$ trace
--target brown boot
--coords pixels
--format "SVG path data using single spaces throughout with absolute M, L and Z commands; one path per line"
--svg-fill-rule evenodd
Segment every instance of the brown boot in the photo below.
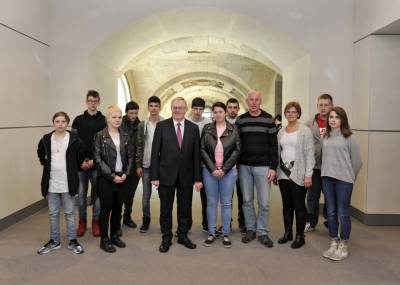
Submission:
M 77 236 L 83 236 L 85 234 L 87 226 L 86 228 L 86 221 L 82 219 L 79 219 L 79 223 L 77 231 Z
M 98 237 L 100 236 L 100 234 L 99 221 L 97 220 L 92 220 L 92 232 L 93 236 Z

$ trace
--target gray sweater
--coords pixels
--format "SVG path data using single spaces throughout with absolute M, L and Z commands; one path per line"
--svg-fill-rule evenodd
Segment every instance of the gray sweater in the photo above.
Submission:
M 362 165 L 360 149 L 358 144 L 352 135 L 346 139 L 339 130 L 331 131 L 330 137 L 323 140 L 322 164 L 321 171 L 321 176 L 331 177 L 336 179 L 354 184 L 357 175 Z
M 312 176 L 315 162 L 314 153 L 314 145 L 313 136 L 311 130 L 305 125 L 301 124 L 298 131 L 296 148 L 295 155 L 295 161 L 293 166 L 289 177 L 292 181 L 301 186 L 304 186 L 304 178 Z M 280 142 L 285 131 L 286 126 L 279 131 L 278 136 L 278 144 L 279 158 L 280 156 Z M 285 177 L 280 167 L 278 167 L 278 180 Z

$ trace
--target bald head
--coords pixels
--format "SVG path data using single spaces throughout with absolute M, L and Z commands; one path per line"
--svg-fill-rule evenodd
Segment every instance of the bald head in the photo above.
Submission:
M 254 115 L 258 115 L 259 114 L 262 101 L 261 94 L 259 91 L 251 91 L 247 94 L 246 101 L 250 114 Z

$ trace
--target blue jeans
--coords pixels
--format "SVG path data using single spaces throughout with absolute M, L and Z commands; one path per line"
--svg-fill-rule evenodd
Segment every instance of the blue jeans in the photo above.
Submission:
M 152 193 L 152 185 L 150 179 L 150 168 L 143 168 L 143 175 L 142 179 L 143 191 L 142 203 L 143 219 L 146 220 L 150 220 L 151 218 L 150 205 L 150 201 Z
M 232 212 L 232 198 L 234 187 L 237 177 L 237 172 L 236 168 L 231 169 L 230 171 L 221 178 L 214 177 L 208 170 L 206 167 L 203 167 L 203 181 L 205 186 L 202 191 L 206 190 L 207 204 L 207 209 L 208 231 L 209 235 L 215 235 L 217 223 L 218 209 L 218 203 L 220 200 L 221 206 L 222 228 L 223 235 L 228 235 L 230 232 L 230 227 Z
M 269 201 L 271 185 L 268 183 L 267 178 L 268 166 L 256 166 L 258 167 L 244 165 L 240 165 L 239 168 L 240 183 L 243 197 L 243 209 L 247 231 L 257 231 L 259 236 L 265 235 L 268 233 L 269 207 Z M 258 215 L 256 216 L 254 205 L 254 188 L 256 188 L 258 204 Z
M 92 199 L 94 199 L 93 205 L 93 209 L 92 220 L 99 220 L 100 208 L 100 202 L 94 190 L 94 186 L 96 182 L 97 172 L 94 168 L 93 170 L 81 171 L 78 172 L 79 180 L 79 192 L 78 196 L 79 200 L 79 219 L 86 221 L 87 219 L 87 197 L 89 182 L 90 181 L 92 189 L 91 193 Z
M 61 204 L 63 208 L 67 227 L 67 236 L 68 240 L 72 240 L 76 238 L 75 219 L 75 213 L 74 208 L 75 202 L 75 198 L 68 193 L 48 193 L 46 199 L 47 197 L 49 211 L 50 227 L 50 239 L 53 239 L 55 241 L 60 241 L 60 222 L 59 220 Z
M 351 183 L 339 180 L 329 177 L 322 177 L 323 191 L 325 196 L 327 208 L 327 215 L 329 230 L 329 234 L 331 239 L 338 239 L 338 227 L 337 218 L 340 222 L 340 238 L 343 240 L 348 240 L 350 236 L 351 229 L 350 206 L 352 192 L 353 188 L 353 184 Z

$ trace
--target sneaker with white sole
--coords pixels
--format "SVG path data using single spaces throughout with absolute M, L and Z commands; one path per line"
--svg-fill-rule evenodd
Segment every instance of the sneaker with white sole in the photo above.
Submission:
M 339 243 L 337 248 L 331 256 L 329 257 L 331 260 L 338 261 L 342 260 L 348 257 L 348 250 L 347 241 L 345 241 L 341 240 Z
M 203 244 L 205 247 L 209 247 L 213 244 L 216 239 L 216 236 L 214 235 L 208 235 L 207 239 L 205 240 Z
M 338 247 L 338 240 L 331 240 L 329 249 L 325 251 L 324 250 L 323 257 L 330 259 L 333 254 L 334 254 Z
M 78 242 L 76 239 L 72 239 L 74 240 L 70 240 L 68 247 L 69 251 L 70 250 L 76 254 L 82 254 L 84 252 L 83 248 Z
M 231 248 L 232 244 L 232 243 L 228 235 L 224 235 L 223 237 L 222 244 L 223 242 L 223 247 L 227 248 Z
M 52 239 L 51 239 L 36 252 L 41 255 L 44 254 L 46 254 L 52 251 L 59 249 L 61 247 L 61 243 L 59 241 L 55 241 Z
M 307 232 L 311 232 L 315 231 L 315 226 L 313 227 L 310 223 L 306 223 L 306 225 L 304 230 L 305 234 Z

